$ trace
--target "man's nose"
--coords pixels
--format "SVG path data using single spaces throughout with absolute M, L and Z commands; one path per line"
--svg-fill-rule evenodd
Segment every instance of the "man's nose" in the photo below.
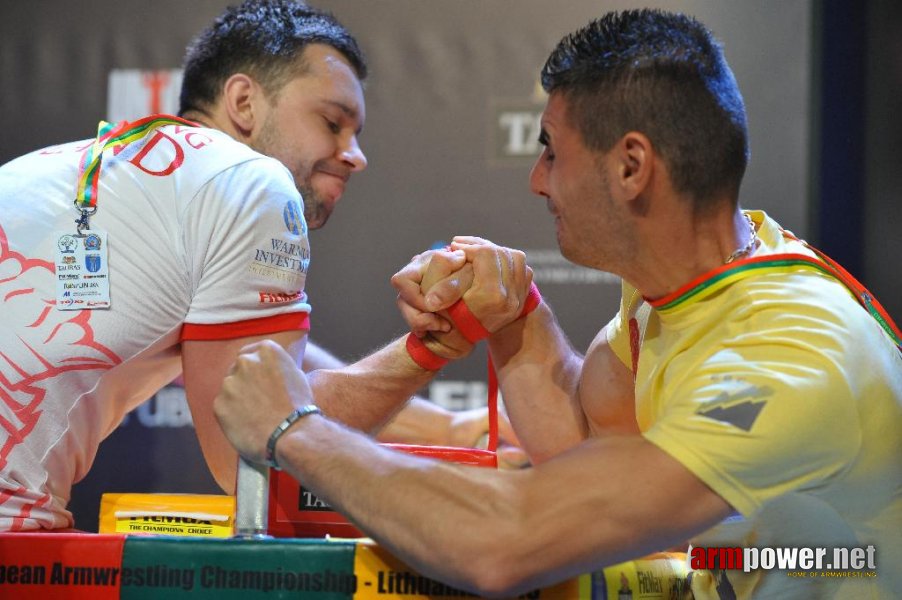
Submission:
M 545 148 L 537 159 L 530 172 L 529 178 L 530 188 L 533 193 L 544 197 L 548 196 L 546 185 L 546 181 L 547 169 L 545 165 L 545 153 L 548 151 Z
M 350 138 L 346 147 L 341 151 L 340 156 L 341 160 L 351 166 L 352 171 L 363 171 L 366 167 L 368 162 L 357 140 L 356 135 Z

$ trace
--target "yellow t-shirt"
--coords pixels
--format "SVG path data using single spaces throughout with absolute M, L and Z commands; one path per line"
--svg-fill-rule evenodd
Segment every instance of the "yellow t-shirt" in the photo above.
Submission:
M 875 547 L 877 568 L 860 577 L 777 571 L 726 571 L 729 582 L 719 581 L 725 573 L 695 572 L 692 585 L 697 598 L 895 598 L 902 590 L 902 355 L 889 338 L 840 281 L 811 269 L 789 267 L 773 271 L 761 270 L 702 297 L 655 308 L 624 282 L 621 310 L 608 327 L 608 340 L 615 353 L 635 374 L 636 419 L 644 437 L 678 460 L 741 513 L 693 540 L 697 547 Z M 761 243 L 754 257 L 790 253 L 814 256 L 802 243 L 784 238 L 778 225 L 762 212 L 751 211 Z

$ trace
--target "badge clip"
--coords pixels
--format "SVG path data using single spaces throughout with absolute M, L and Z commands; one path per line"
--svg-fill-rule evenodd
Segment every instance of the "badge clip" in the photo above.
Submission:
M 86 234 L 82 233 L 86 230 L 90 230 L 89 218 L 96 213 L 97 208 L 96 206 L 88 208 L 78 208 L 78 202 L 76 199 L 74 203 L 76 207 L 80 212 L 80 216 L 75 221 L 77 228 L 76 236 L 80 238 L 86 237 Z

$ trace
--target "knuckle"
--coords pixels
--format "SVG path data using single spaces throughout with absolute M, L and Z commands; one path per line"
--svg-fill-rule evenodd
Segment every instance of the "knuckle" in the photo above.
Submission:
M 476 299 L 479 304 L 485 307 L 491 312 L 495 313 L 507 310 L 508 299 L 501 289 L 494 289 L 492 290 L 478 295 Z

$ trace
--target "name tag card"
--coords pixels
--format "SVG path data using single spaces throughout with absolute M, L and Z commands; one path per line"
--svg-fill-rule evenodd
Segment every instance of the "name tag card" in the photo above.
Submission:
M 55 235 L 57 242 L 55 266 L 56 280 L 56 310 L 76 310 L 109 308 L 111 304 L 110 299 L 107 234 L 100 231 L 88 231 L 82 236 L 58 231 Z

